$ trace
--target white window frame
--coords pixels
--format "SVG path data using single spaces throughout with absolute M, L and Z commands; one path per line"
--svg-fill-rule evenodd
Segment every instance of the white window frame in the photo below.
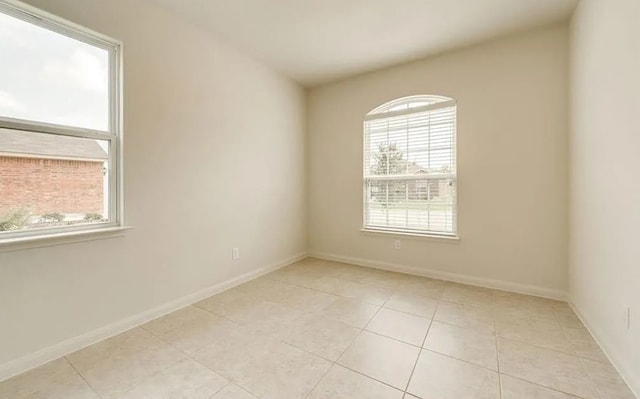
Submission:
M 51 237 L 55 238 L 68 236 L 72 237 L 86 233 L 111 233 L 124 227 L 123 162 L 123 120 L 122 115 L 123 71 L 122 62 L 123 46 L 122 42 L 16 0 L 0 0 L 0 12 L 46 29 L 107 51 L 109 55 L 109 127 L 107 131 L 102 131 L 12 118 L 0 116 L 0 127 L 12 130 L 107 141 L 109 150 L 108 167 L 109 179 L 108 183 L 109 191 L 109 218 L 106 222 L 47 228 L 39 228 L 4 232 L 0 232 L 0 244 L 10 244 L 27 240 L 38 240 Z
M 388 102 L 374 109 L 365 116 L 363 122 L 363 168 L 362 172 L 363 180 L 362 225 L 361 232 L 366 233 L 379 233 L 418 237 L 451 239 L 458 240 L 458 179 L 457 156 L 457 101 L 453 98 L 434 95 L 415 95 L 396 99 Z M 453 145 L 454 169 L 452 173 L 426 174 L 422 179 L 418 179 L 413 175 L 406 175 L 396 176 L 392 179 L 381 176 L 374 176 L 368 175 L 367 155 L 368 139 L 366 127 L 367 121 L 383 119 L 426 112 L 451 107 L 455 108 L 452 147 Z M 367 187 L 369 182 L 377 180 L 435 180 L 445 178 L 451 179 L 455 185 L 452 214 L 452 232 L 444 232 L 428 230 L 405 229 L 397 227 L 386 227 L 367 224 L 367 209 L 369 198 Z M 421 105 L 399 110 L 389 110 L 399 105 L 435 101 L 425 105 Z

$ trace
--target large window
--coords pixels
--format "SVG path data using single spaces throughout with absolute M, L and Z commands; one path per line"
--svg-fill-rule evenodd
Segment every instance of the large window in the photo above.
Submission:
M 453 99 L 439 96 L 413 96 L 392 101 L 377 108 L 367 115 L 364 122 L 364 229 L 430 235 L 456 236 L 456 104 Z
M 121 225 L 122 201 L 121 185 L 120 47 L 118 42 L 17 2 L 0 1 L 0 239 L 115 227 Z

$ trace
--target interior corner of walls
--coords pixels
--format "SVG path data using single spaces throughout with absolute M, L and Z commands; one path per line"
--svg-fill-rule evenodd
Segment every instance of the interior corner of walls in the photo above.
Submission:
M 613 367 L 614 367 L 635 396 L 640 399 L 640 374 L 629 372 L 632 368 L 613 348 L 608 341 L 603 338 L 599 330 L 595 327 L 596 325 L 582 309 L 575 303 L 574 299 L 571 295 L 568 300 L 569 305 L 601 349 Z

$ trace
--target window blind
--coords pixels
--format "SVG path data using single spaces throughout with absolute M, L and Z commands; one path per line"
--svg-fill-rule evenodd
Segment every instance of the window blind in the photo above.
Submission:
M 364 225 L 365 229 L 385 230 L 423 234 L 456 235 L 456 102 L 450 98 L 430 96 L 416 96 L 393 101 L 378 108 L 367 115 L 364 122 Z

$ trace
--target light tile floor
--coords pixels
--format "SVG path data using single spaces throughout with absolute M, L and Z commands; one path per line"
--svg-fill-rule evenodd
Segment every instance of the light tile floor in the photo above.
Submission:
M 212 297 L 1 383 L 0 399 L 327 399 L 630 399 L 634 397 L 569 306 L 561 302 L 319 260 L 308 259 Z

